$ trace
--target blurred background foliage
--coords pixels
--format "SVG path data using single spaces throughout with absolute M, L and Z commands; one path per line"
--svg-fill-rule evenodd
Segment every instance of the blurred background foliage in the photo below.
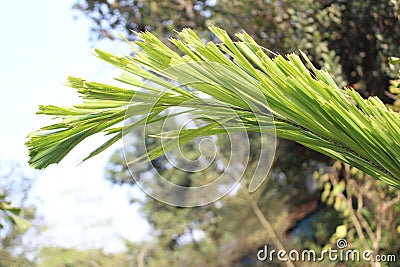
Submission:
M 249 195 L 246 186 L 240 186 L 235 192 L 210 205 L 190 209 L 167 206 L 149 197 L 132 195 L 132 203 L 140 204 L 140 212 L 151 226 L 151 238 L 141 243 L 126 242 L 127 250 L 118 254 L 109 254 L 96 249 L 84 251 L 50 247 L 40 250 L 38 266 L 265 266 L 256 257 L 257 251 L 265 245 L 278 249 L 314 249 L 318 251 L 328 247 L 336 248 L 336 239 L 346 238 L 350 249 L 370 249 L 379 254 L 393 254 L 400 258 L 400 192 L 355 169 L 288 141 L 279 140 L 276 160 L 267 183 L 254 194 Z M 283 54 L 294 52 L 301 49 L 310 57 L 315 65 L 326 69 L 332 74 L 339 86 L 352 86 L 365 97 L 375 95 L 399 111 L 398 65 L 389 66 L 389 56 L 400 56 L 400 2 L 393 0 L 344 0 L 340 1 L 284 0 L 102 0 L 78 0 L 73 7 L 92 20 L 92 41 L 107 38 L 118 41 L 120 34 L 130 39 L 134 38 L 131 31 L 151 31 L 163 38 L 173 37 L 173 31 L 188 27 L 193 28 L 205 41 L 215 39 L 206 29 L 213 24 L 232 33 L 243 30 L 251 34 L 260 45 Z M 177 183 L 189 185 L 215 177 L 214 172 L 192 173 L 179 172 L 167 167 L 165 158 L 161 157 L 152 162 L 159 172 L 174 178 Z M 118 150 L 112 156 L 106 169 L 108 180 L 115 185 L 128 184 L 135 186 L 126 167 L 122 151 Z M 2 237 L 0 251 L 0 263 L 9 258 L 22 261 L 10 266 L 28 266 L 33 263 L 23 254 L 16 253 L 12 248 L 19 245 L 15 236 L 12 245 L 2 244 L 10 239 Z M 252 135 L 252 152 L 257 153 L 258 135 Z M 379 265 L 379 263 L 361 263 L 367 266 L 396 266 L 396 262 Z M 145 166 L 134 174 L 139 178 L 149 170 Z M 315 266 L 343 266 L 328 261 Z M 15 226 L 9 226 L 6 236 L 13 236 Z M 296 266 L 312 266 L 310 262 L 297 263 Z M 184 146 L 185 152 L 190 153 L 194 150 L 189 146 Z M 345 266 L 362 266 L 358 263 L 348 262 Z M 274 262 L 267 266 L 280 266 L 284 263 Z M 246 185 L 249 181 L 242 179 L 242 185 Z M 132 153 L 141 153 L 132 149 Z
M 118 33 L 133 39 L 132 31 L 152 31 L 165 38 L 172 37 L 174 29 L 179 30 L 185 27 L 195 28 L 207 40 L 214 38 L 207 32 L 207 27 L 213 24 L 225 29 L 231 33 L 243 30 L 252 35 L 259 44 L 271 50 L 284 54 L 296 51 L 300 49 L 313 58 L 313 63 L 326 68 L 332 73 L 339 85 L 352 85 L 365 95 L 376 95 L 388 101 L 385 93 L 391 73 L 388 67 L 388 56 L 396 56 L 400 37 L 399 12 L 399 1 L 381 0 L 368 1 L 328 0 L 319 1 L 307 0 L 234 0 L 117 0 L 113 1 L 101 0 L 78 0 L 74 7 L 93 20 L 93 38 L 118 38 Z
M 35 244 L 27 239 L 40 229 L 37 222 L 36 209 L 29 200 L 29 194 L 31 186 L 33 182 L 33 178 L 25 175 L 17 163 L 1 162 L 0 173 L 0 267 L 17 266 L 34 266 L 34 257 L 33 252 L 35 249 Z

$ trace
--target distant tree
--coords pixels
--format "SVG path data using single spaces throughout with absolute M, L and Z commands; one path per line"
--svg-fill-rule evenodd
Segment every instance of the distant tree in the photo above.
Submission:
M 284 143 L 278 150 L 277 161 L 274 165 L 270 179 L 255 195 L 249 196 L 248 189 L 249 179 L 244 178 L 234 195 L 225 196 L 216 203 L 193 209 L 175 207 L 167 205 L 148 196 L 142 197 L 132 196 L 132 201 L 140 205 L 140 212 L 149 223 L 153 234 L 151 240 L 137 256 L 141 255 L 147 266 L 241 266 L 246 262 L 252 262 L 252 266 L 256 266 L 257 260 L 255 256 L 259 248 L 266 244 L 290 248 L 292 245 L 290 240 L 291 232 L 304 217 L 318 209 L 318 193 L 307 187 L 302 178 L 308 176 L 312 182 L 312 172 L 318 169 L 318 163 L 311 164 L 306 157 L 298 157 L 294 160 L 290 158 L 289 151 L 297 146 L 293 143 Z M 146 176 L 153 165 L 163 177 L 170 178 L 173 183 L 188 186 L 192 186 L 206 183 L 213 180 L 218 174 L 212 169 L 202 172 L 189 173 L 180 171 L 174 168 L 165 168 L 169 162 L 164 156 L 143 165 L 142 169 L 135 169 L 133 175 L 140 180 L 142 176 Z M 126 165 L 124 153 L 120 150 L 113 154 L 107 167 L 107 177 L 112 183 L 121 184 L 135 184 Z M 199 153 L 192 146 L 197 144 L 183 145 L 180 150 L 186 157 L 192 157 L 191 153 Z M 134 158 L 140 156 L 143 151 L 135 151 L 130 157 Z M 253 145 L 257 146 L 257 135 L 252 135 Z M 260 148 L 252 147 L 252 154 Z M 131 147 L 139 147 L 137 143 L 132 143 Z M 251 154 L 250 158 L 254 161 L 257 157 Z M 142 142 L 139 138 L 135 142 Z M 264 220 L 268 221 L 266 226 Z
M 31 253 L 34 248 L 26 244 L 22 240 L 24 234 L 28 229 L 35 218 L 35 207 L 27 201 L 29 191 L 32 182 L 30 178 L 23 174 L 16 164 L 7 164 L 3 163 L 0 172 L 0 259 L 0 266 L 2 267 L 17 266 L 32 266 L 34 263 L 31 258 L 28 258 L 28 254 Z

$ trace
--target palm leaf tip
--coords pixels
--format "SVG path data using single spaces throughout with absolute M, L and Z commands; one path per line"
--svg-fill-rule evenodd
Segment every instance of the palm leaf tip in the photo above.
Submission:
M 378 98 L 364 99 L 353 89 L 340 89 L 326 71 L 316 69 L 302 52 L 298 55 L 292 54 L 285 57 L 274 54 L 273 59 L 246 33 L 236 34 L 238 40 L 234 41 L 224 30 L 213 26 L 209 29 L 220 39 L 220 43 L 204 43 L 192 30 L 186 29 L 178 33 L 178 38 L 170 41 L 177 49 L 172 49 L 150 33 L 138 33 L 138 40 L 132 46 L 136 55 L 132 57 L 118 57 L 100 50 L 96 50 L 96 56 L 122 70 L 123 74 L 117 79 L 129 87 L 123 88 L 90 82 L 75 78 L 68 78 L 68 85 L 77 89 L 84 102 L 71 108 L 58 108 L 53 106 L 41 107 L 40 113 L 60 118 L 62 123 L 43 128 L 35 134 L 30 135 L 27 143 L 30 153 L 30 163 L 37 168 L 46 168 L 49 164 L 58 162 L 76 145 L 88 136 L 101 132 L 106 133 L 121 133 L 122 129 L 113 128 L 118 123 L 124 120 L 126 111 L 132 107 L 135 115 L 148 115 L 153 118 L 161 115 L 166 108 L 181 105 L 190 99 L 193 106 L 186 106 L 198 114 L 209 114 L 213 108 L 215 117 L 223 122 L 227 115 L 221 111 L 221 106 L 229 107 L 242 117 L 241 121 L 244 125 L 243 131 L 256 130 L 249 106 L 255 106 L 268 111 L 274 116 L 277 136 L 298 142 L 315 150 L 354 166 L 400 189 L 400 141 L 398 135 L 400 128 L 399 114 L 387 109 Z M 105 144 L 91 153 L 89 157 L 98 154 L 120 138 L 114 136 Z M 185 86 L 176 86 L 197 78 L 198 84 L 192 84 L 189 91 Z M 209 96 L 205 101 L 199 92 Z M 209 132 L 219 132 L 217 127 Z M 269 105 L 264 105 L 261 98 Z

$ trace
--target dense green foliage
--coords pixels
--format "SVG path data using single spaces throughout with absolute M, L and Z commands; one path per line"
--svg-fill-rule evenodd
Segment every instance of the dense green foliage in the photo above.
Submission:
M 317 65 L 328 68 L 340 86 L 353 85 L 365 96 L 375 95 L 389 102 L 385 95 L 388 82 L 393 73 L 389 70 L 387 57 L 398 54 L 400 39 L 400 7 L 397 1 L 380 0 L 376 1 L 355 0 L 351 1 L 331 0 L 316 1 L 312 0 L 272 0 L 268 1 L 258 0 L 241 0 L 237 1 L 223 0 L 212 1 L 208 0 L 146 0 L 142 1 L 132 0 L 117 0 L 113 1 L 97 0 L 77 0 L 75 7 L 93 20 L 93 36 L 98 38 L 109 37 L 114 38 L 120 33 L 132 40 L 135 38 L 131 31 L 150 31 L 167 38 L 173 36 L 173 30 L 181 30 L 185 27 L 195 28 L 202 38 L 209 40 L 214 38 L 206 28 L 213 24 L 221 27 L 232 33 L 243 30 L 250 34 L 259 44 L 271 50 L 284 54 L 302 49 Z

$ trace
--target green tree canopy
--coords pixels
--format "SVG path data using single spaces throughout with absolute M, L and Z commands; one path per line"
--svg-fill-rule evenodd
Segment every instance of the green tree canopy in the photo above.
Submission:
M 227 0 L 128 0 L 107 1 L 103 0 L 78 0 L 74 6 L 93 21 L 92 33 L 98 38 L 114 38 L 121 33 L 132 41 L 136 37 L 131 31 L 151 31 L 164 38 L 173 36 L 173 29 L 181 30 L 185 27 L 193 27 L 205 40 L 214 40 L 207 29 L 211 25 L 218 25 L 231 33 L 243 30 L 250 34 L 259 44 L 272 50 L 284 54 L 301 49 L 310 57 L 315 64 L 328 68 L 331 60 L 335 68 L 329 69 L 340 86 L 353 85 L 365 96 L 376 95 L 386 102 L 391 100 L 385 94 L 389 80 L 395 74 L 388 69 L 388 56 L 397 55 L 400 42 L 399 5 L 397 1 L 377 0 L 373 1 L 355 0 L 351 1 L 333 0 L 316 1 L 312 0 L 272 0 L 268 1 L 250 0 L 231 1 Z

